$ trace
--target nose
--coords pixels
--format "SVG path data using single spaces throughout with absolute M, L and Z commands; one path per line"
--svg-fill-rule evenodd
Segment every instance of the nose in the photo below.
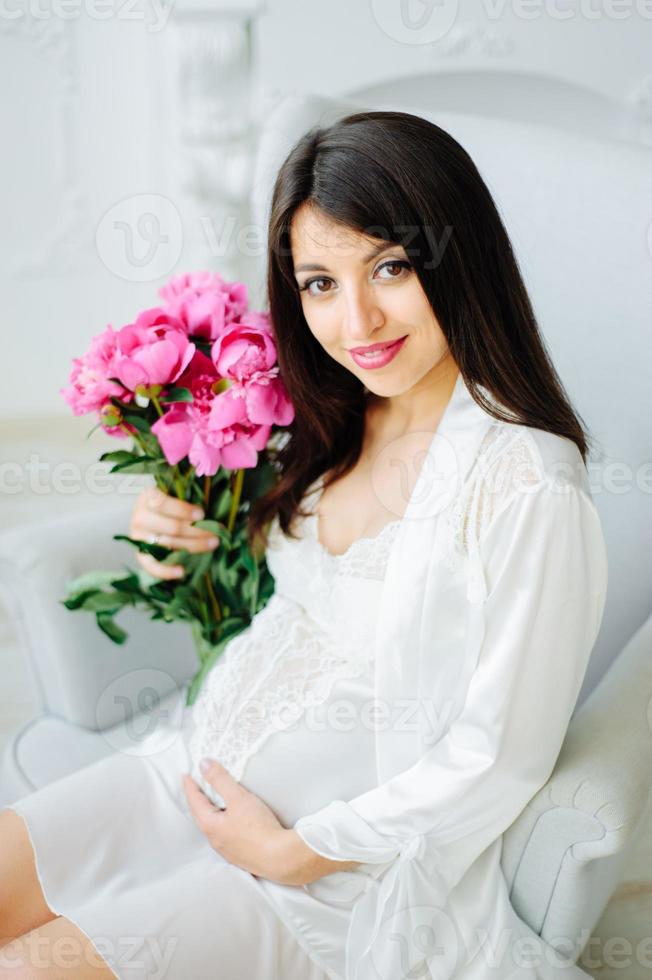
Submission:
M 352 341 L 364 342 L 379 329 L 384 325 L 385 317 L 372 290 L 363 286 L 353 285 L 345 292 L 345 308 L 343 329 L 346 336 Z

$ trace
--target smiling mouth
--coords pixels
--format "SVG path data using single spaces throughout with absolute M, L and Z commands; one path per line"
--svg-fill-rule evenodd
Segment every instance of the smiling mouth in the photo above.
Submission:
M 355 348 L 349 349 L 349 352 L 358 356 L 367 356 L 380 353 L 395 345 L 405 338 L 403 336 L 396 339 L 382 344 L 369 345 L 367 348 Z
M 361 368 L 370 370 L 378 368 L 384 367 L 394 360 L 399 354 L 409 337 L 405 336 L 382 347 L 368 354 L 364 353 L 357 353 L 351 349 L 349 352 L 351 357 Z

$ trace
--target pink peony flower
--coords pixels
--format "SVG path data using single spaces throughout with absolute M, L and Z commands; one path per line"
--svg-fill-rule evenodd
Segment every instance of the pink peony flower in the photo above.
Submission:
M 187 333 L 193 337 L 215 340 L 220 334 L 226 325 L 236 320 L 246 311 L 248 301 L 246 284 L 237 281 L 228 283 L 218 274 L 204 270 L 195 273 L 185 274 L 173 278 L 159 290 L 159 294 L 167 303 L 166 309 L 173 315 L 181 320 Z
M 118 349 L 115 360 L 116 376 L 126 388 L 135 391 L 137 386 L 166 385 L 174 382 L 185 369 L 195 353 L 195 345 L 189 341 L 178 319 L 160 308 L 152 308 L 142 312 L 133 324 L 126 325 L 118 332 L 117 341 Z
M 173 466 L 187 456 L 199 475 L 215 475 L 220 464 L 220 447 L 211 442 L 209 431 L 210 408 L 215 398 L 214 384 L 220 380 L 212 361 L 198 350 L 185 371 L 177 381 L 179 387 L 187 387 L 193 395 L 193 403 L 174 403 L 150 429 L 157 437 L 167 461 Z
M 294 410 L 279 374 L 276 346 L 270 328 L 267 313 L 249 313 L 241 322 L 227 328 L 212 346 L 211 356 L 219 374 L 232 380 L 232 397 L 244 399 L 246 415 L 251 423 L 287 425 L 294 419 Z M 215 411 L 220 411 L 216 404 Z
M 256 425 L 248 416 L 246 403 L 233 386 L 217 396 L 212 405 L 209 422 L 212 438 L 221 444 L 221 464 L 228 469 L 248 468 L 257 466 L 257 453 L 266 447 L 271 432 L 271 424 Z
M 193 395 L 193 403 L 174 403 L 152 427 L 167 460 L 172 466 L 187 456 L 198 475 L 214 475 L 221 466 L 231 469 L 256 467 L 258 451 L 265 448 L 271 432 L 271 423 L 262 425 L 254 422 L 247 416 L 247 403 L 233 386 L 221 392 L 216 392 L 216 383 L 221 380 L 212 361 L 201 352 L 197 352 L 187 370 L 178 380 L 178 385 L 188 387 Z
M 126 402 L 132 401 L 133 395 L 123 385 L 111 379 L 116 377 L 115 366 L 118 335 L 109 324 L 105 330 L 93 337 L 88 351 L 82 357 L 73 359 L 69 379 L 70 385 L 59 391 L 76 416 L 100 410 L 106 405 L 110 405 L 110 398 L 114 397 Z
M 226 328 L 213 344 L 211 350 L 211 357 L 220 375 L 239 382 L 251 379 L 259 373 L 264 373 L 275 365 L 277 358 L 277 350 L 269 323 L 269 319 L 266 314 L 253 312 L 246 315 L 241 321 Z

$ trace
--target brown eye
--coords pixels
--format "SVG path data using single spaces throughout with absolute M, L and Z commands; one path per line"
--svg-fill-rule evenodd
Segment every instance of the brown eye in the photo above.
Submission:
M 307 291 L 311 295 L 317 295 L 317 293 L 311 291 L 310 287 L 315 284 L 320 283 L 329 283 L 332 281 L 323 277 L 322 277 L 312 279 L 306 282 L 302 288 L 301 286 L 299 291 Z M 320 289 L 316 292 L 323 294 L 331 290 L 324 290 Z
M 388 268 L 390 269 L 399 270 L 397 274 L 393 274 L 386 277 L 382 277 L 380 278 L 397 279 L 403 278 L 401 274 L 404 270 L 408 271 L 411 267 L 410 263 L 404 260 L 389 260 L 381 265 L 378 271 Z

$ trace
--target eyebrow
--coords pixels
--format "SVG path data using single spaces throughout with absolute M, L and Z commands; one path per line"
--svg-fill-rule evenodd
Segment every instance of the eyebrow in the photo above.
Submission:
M 362 263 L 365 264 L 369 262 L 378 255 L 396 246 L 396 243 L 389 243 L 376 246 L 362 259 Z M 324 266 L 317 264 L 304 263 L 295 267 L 294 272 L 296 273 L 304 271 L 321 271 L 328 272 L 329 270 Z

